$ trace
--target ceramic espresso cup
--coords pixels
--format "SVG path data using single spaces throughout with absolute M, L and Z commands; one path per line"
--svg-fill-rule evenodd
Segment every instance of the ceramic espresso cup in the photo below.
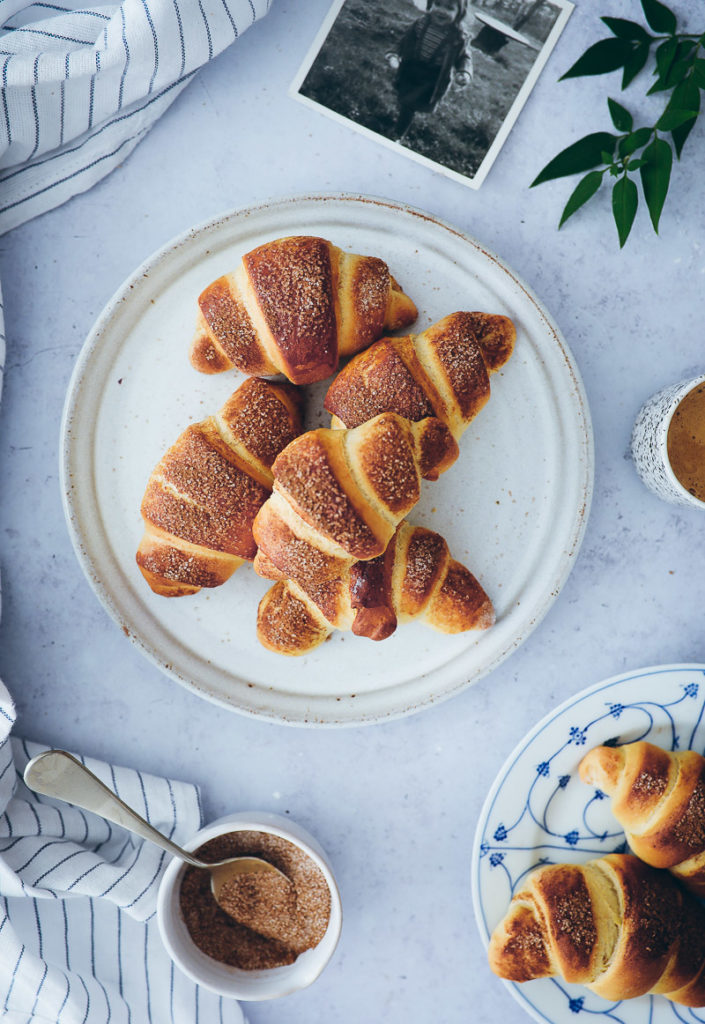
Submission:
M 672 503 L 705 510 L 705 502 L 692 495 L 675 475 L 668 457 L 668 432 L 674 415 L 681 402 L 694 388 L 705 382 L 705 374 L 667 387 L 652 396 L 642 407 L 638 414 L 634 425 L 631 442 L 632 457 L 639 476 L 648 487 L 661 498 Z

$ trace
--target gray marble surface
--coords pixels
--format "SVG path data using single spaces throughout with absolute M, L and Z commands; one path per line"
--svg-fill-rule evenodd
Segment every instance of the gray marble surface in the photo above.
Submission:
M 484 186 L 474 193 L 288 98 L 285 92 L 327 9 L 327 0 L 277 0 L 270 15 L 197 77 L 122 167 L 89 192 L 0 239 L 0 275 L 5 296 L 8 355 L 4 397 L 0 411 L 0 564 L 3 576 L 0 673 L 19 705 L 19 732 L 31 738 L 200 783 L 208 819 L 238 809 L 266 809 L 290 815 L 316 835 L 334 862 L 346 909 L 343 936 L 334 961 L 313 987 L 280 1002 L 250 1006 L 251 1024 L 384 1021 L 453 1024 L 527 1019 L 488 968 L 474 922 L 469 887 L 469 862 L 475 823 L 486 792 L 506 756 L 529 728 L 560 701 L 606 676 L 651 664 L 705 660 L 702 514 L 661 502 L 639 482 L 627 452 L 631 427 L 642 401 L 668 383 L 704 372 L 702 325 L 705 266 L 702 180 L 703 124 L 690 139 L 685 163 L 676 167 L 659 238 L 641 211 L 626 250 L 619 251 L 605 194 L 558 233 L 555 224 L 573 183 L 563 181 L 530 191 L 527 184 L 546 160 L 580 133 L 608 128 L 604 80 L 555 81 L 599 31 L 598 13 L 625 14 L 617 0 L 579 5 Z M 584 542 L 569 581 L 548 615 L 524 645 L 496 671 L 454 699 L 415 716 L 372 727 L 331 730 L 292 729 L 225 713 L 175 685 L 139 654 L 98 603 L 74 557 L 63 518 L 58 473 L 58 434 L 65 389 L 81 343 L 107 299 L 136 265 L 173 235 L 227 208 L 309 191 L 350 191 L 385 196 L 421 207 L 456 224 L 499 253 L 537 292 L 561 327 L 581 369 L 592 411 L 596 448 L 595 496 Z M 694 17 L 700 4 L 677 5 Z

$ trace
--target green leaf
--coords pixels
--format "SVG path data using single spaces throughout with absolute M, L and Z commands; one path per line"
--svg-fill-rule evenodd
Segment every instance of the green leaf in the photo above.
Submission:
M 625 39 L 639 41 L 651 40 L 652 38 L 641 25 L 635 22 L 619 18 L 607 17 L 600 18 L 606 26 L 612 31 L 615 36 Z
M 656 50 L 656 68 L 654 72 L 657 76 L 657 80 L 649 90 L 648 94 L 660 91 L 664 91 L 671 88 L 684 78 L 690 69 L 691 63 L 689 58 L 684 59 L 682 55 L 692 49 L 692 43 L 685 43 L 686 50 L 683 50 L 683 43 L 679 42 L 677 38 L 673 37 L 662 43 Z
M 666 91 L 670 88 L 664 79 L 659 79 L 655 82 L 647 92 L 647 96 L 658 92 Z
M 675 58 L 678 60 L 693 56 L 693 52 L 697 44 L 694 39 L 682 39 L 679 43 Z
M 632 55 L 625 64 L 622 81 L 622 89 L 626 88 L 644 67 L 648 58 L 650 50 L 650 43 L 644 43 L 638 45 L 634 50 Z
M 625 176 L 618 179 L 613 188 L 612 195 L 612 209 L 619 236 L 620 248 L 623 247 L 628 237 L 636 214 L 638 203 L 638 191 L 635 182 Z
M 654 126 L 661 131 L 672 131 L 678 128 L 686 122 L 697 118 L 697 111 L 671 109 L 671 110 L 667 109 L 661 116 Z
M 617 38 L 608 38 L 593 44 L 564 75 L 561 79 L 583 76 L 604 74 L 624 66 L 632 54 L 634 47 L 631 41 Z
M 700 111 L 701 102 L 700 99 L 700 92 L 696 84 L 691 78 L 687 78 L 674 89 L 666 109 L 690 110 L 696 113 Z
M 611 156 L 614 152 L 616 137 L 608 133 L 598 132 L 587 136 L 577 141 L 562 151 L 547 164 L 532 183 L 531 187 L 550 180 L 588 170 L 603 162 L 602 155 L 603 151 Z
M 692 78 L 687 78 L 673 90 L 667 109 L 689 109 L 693 111 L 700 111 L 700 91 Z M 673 129 L 671 133 L 677 155 L 679 159 L 684 145 L 697 119 L 697 115 Z
M 681 82 L 688 74 L 691 68 L 691 61 L 687 60 L 676 60 L 671 66 L 665 78 L 665 84 L 666 88 L 672 88 Z
M 696 122 L 697 118 L 693 118 L 672 131 L 671 134 L 678 158 L 680 159 L 683 147 L 690 133 Z
M 565 207 L 559 225 L 559 229 L 564 224 L 566 220 L 594 195 L 599 189 L 603 180 L 603 176 L 601 172 L 592 170 L 579 183 L 571 195 Z
M 675 38 L 670 38 L 659 46 L 656 50 L 656 65 L 659 77 L 665 79 L 675 59 L 678 48 L 678 40 Z
M 640 157 L 629 161 L 628 168 L 630 172 L 640 168 L 647 162 L 644 158 Z
M 656 0 L 641 0 L 645 16 L 648 24 L 655 32 L 667 34 L 672 34 L 676 32 L 677 26 L 677 20 L 675 15 L 668 7 Z
M 616 101 L 608 97 L 608 105 L 613 124 L 616 129 L 621 132 L 630 132 L 633 127 L 633 118 L 629 111 L 627 110 Z
M 673 156 L 671 146 L 664 140 L 656 138 L 644 151 L 643 156 L 644 162 L 640 169 L 642 187 L 654 229 L 657 233 L 661 213 L 669 187 Z
M 695 59 L 693 66 L 693 79 L 696 85 L 701 89 L 705 90 L 705 60 L 701 59 Z
M 695 111 L 700 111 L 700 93 L 694 81 L 690 77 L 678 85 L 674 90 L 668 105 L 669 108 L 674 107 L 680 109 L 691 109 Z
M 646 144 L 650 140 L 654 130 L 645 126 L 628 135 L 619 142 L 618 151 L 620 156 L 624 157 L 629 155 Z

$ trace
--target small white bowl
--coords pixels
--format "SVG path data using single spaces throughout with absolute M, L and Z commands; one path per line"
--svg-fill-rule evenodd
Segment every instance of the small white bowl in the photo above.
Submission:
M 214 837 L 236 831 L 256 831 L 269 833 L 288 841 L 303 851 L 321 870 L 329 887 L 331 899 L 330 918 L 326 932 L 317 946 L 300 954 L 292 964 L 264 970 L 244 970 L 221 963 L 207 956 L 196 946 L 191 938 L 180 910 L 179 897 L 181 881 L 187 865 L 175 857 L 167 866 L 160 885 L 157 901 L 157 916 L 161 937 L 168 952 L 175 964 L 196 983 L 222 996 L 245 1001 L 259 1001 L 277 998 L 307 987 L 320 975 L 336 948 L 342 925 L 342 908 L 340 896 L 330 864 L 324 852 L 312 836 L 292 821 L 267 812 L 235 813 L 219 819 L 199 831 L 183 848 L 191 853 Z

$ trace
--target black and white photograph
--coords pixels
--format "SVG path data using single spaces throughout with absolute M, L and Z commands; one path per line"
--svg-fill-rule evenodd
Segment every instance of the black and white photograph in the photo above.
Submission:
M 366 0 L 336 0 L 291 87 L 291 95 L 389 146 L 403 148 L 407 155 L 473 187 L 478 189 L 501 148 L 574 7 L 566 0 L 392 0 L 380 5 Z

